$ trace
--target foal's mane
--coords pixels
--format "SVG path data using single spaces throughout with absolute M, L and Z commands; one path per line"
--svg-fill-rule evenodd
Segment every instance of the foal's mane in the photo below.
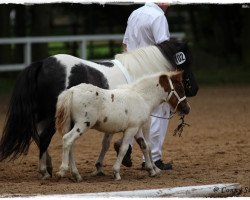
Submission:
M 165 75 L 167 75 L 171 80 L 171 77 L 182 72 L 178 71 L 172 71 L 170 72 L 160 72 L 149 75 L 145 75 L 137 80 L 133 83 L 129 84 L 126 84 L 118 86 L 118 90 L 119 88 L 124 89 L 128 89 L 143 85 L 152 84 L 151 81 L 154 81 L 160 78 L 160 76 Z

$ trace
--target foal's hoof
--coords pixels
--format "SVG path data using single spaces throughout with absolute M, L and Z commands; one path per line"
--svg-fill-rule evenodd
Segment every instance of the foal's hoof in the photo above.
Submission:
M 72 175 L 74 179 L 74 181 L 79 182 L 81 182 L 83 180 L 80 174 L 72 174 Z
M 153 169 L 149 171 L 149 175 L 150 177 L 154 177 L 158 174 L 154 171 L 156 170 L 153 170 Z
M 42 180 L 46 180 L 52 177 L 50 174 L 45 174 L 42 178 Z
M 156 173 L 156 174 L 160 174 L 161 170 L 157 167 L 154 167 L 154 169 Z
M 122 180 L 121 179 L 121 178 L 120 174 L 116 173 L 114 173 L 115 182 L 116 181 Z
M 57 181 L 59 181 L 62 177 L 63 179 L 63 174 L 62 176 L 61 172 L 57 172 L 55 175 Z

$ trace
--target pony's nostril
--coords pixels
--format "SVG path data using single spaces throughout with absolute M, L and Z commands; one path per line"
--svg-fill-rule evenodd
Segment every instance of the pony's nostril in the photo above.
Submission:
M 190 110 L 190 107 L 187 107 L 185 113 L 185 114 L 189 114 Z
M 179 112 L 180 110 L 180 113 L 185 115 L 189 114 L 190 110 L 190 106 L 188 106 L 184 105 L 186 106 L 181 106 Z

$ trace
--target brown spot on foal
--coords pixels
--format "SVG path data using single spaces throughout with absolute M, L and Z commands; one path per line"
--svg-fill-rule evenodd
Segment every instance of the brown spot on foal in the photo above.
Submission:
M 111 94 L 111 97 L 113 103 L 114 101 L 114 94 Z
M 56 128 L 59 133 L 62 134 L 62 127 L 64 127 L 65 120 L 64 118 L 65 112 L 64 108 L 60 107 L 60 108 L 56 114 Z
M 136 140 L 139 145 L 141 149 L 146 149 L 146 144 L 143 138 L 139 137 L 141 138 L 137 138 Z
M 108 118 L 109 117 L 105 117 L 103 121 L 104 123 L 107 122 Z

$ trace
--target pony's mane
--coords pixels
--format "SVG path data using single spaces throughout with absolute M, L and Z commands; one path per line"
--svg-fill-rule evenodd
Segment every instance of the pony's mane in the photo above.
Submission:
M 177 69 L 184 69 L 190 67 L 192 57 L 189 49 L 187 43 L 172 38 L 159 44 L 158 44 L 145 47 L 139 48 L 135 50 L 115 55 L 115 59 L 119 60 L 122 64 L 132 76 L 132 80 L 137 80 L 140 76 L 140 72 L 143 70 L 146 74 L 150 74 L 158 72 L 167 71 L 173 71 Z M 181 52 L 185 54 L 186 60 L 183 64 L 179 65 L 176 64 L 176 53 L 178 53 Z
M 167 60 L 159 49 L 159 48 L 154 45 L 150 46 L 144 47 L 131 51 L 120 54 L 116 54 L 115 59 L 119 60 L 123 65 L 130 73 L 131 74 L 135 76 L 131 78 L 134 80 L 138 79 L 141 75 L 140 73 L 143 69 L 144 73 L 146 69 L 146 74 L 150 74 L 158 72 L 166 71 L 170 71 L 174 70 L 174 69 L 170 62 Z

